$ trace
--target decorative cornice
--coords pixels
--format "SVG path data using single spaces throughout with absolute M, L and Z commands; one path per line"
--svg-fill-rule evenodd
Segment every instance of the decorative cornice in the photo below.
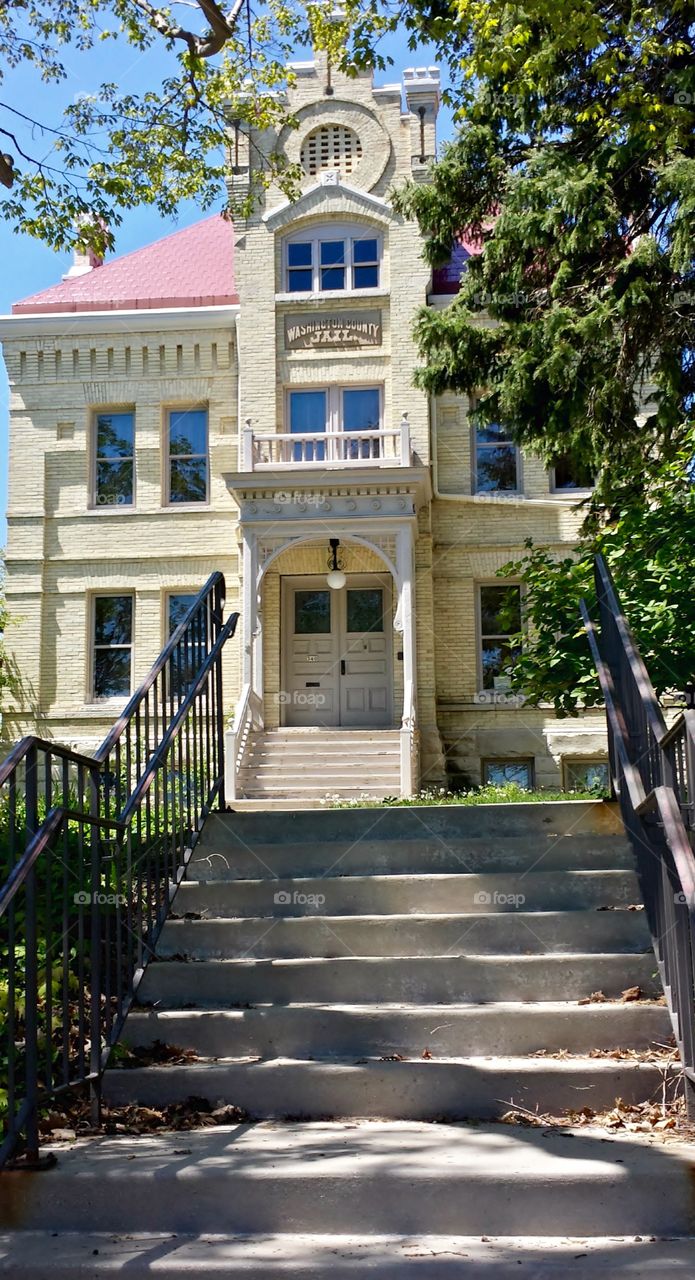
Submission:
M 388 203 L 379 197 L 339 181 L 333 182 L 324 181 L 309 188 L 294 202 L 286 201 L 264 215 L 263 220 L 270 230 L 279 230 L 324 208 L 328 203 L 330 213 L 361 214 L 386 224 L 399 220 Z
M 64 338 L 86 334 L 117 333 L 132 334 L 142 332 L 217 329 L 230 328 L 240 310 L 238 303 L 220 306 L 173 308 L 153 308 L 119 311 L 56 312 L 39 314 L 0 315 L 0 340 L 30 338 L 46 335 Z

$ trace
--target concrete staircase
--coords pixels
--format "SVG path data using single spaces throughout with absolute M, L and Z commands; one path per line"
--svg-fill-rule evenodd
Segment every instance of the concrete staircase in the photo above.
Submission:
M 641 1134 L 614 1135 L 602 1128 L 559 1130 L 498 1123 L 512 1109 L 558 1113 L 658 1097 L 675 1085 L 670 1069 L 648 1059 L 652 1043 L 667 1044 L 671 1029 L 656 975 L 629 850 L 611 805 L 570 804 L 220 814 L 210 819 L 125 1029 L 130 1047 L 164 1042 L 195 1050 L 199 1058 L 184 1065 L 148 1065 L 109 1070 L 104 1087 L 108 1103 L 162 1105 L 192 1096 L 245 1109 L 249 1123 L 152 1137 L 82 1140 L 60 1153 L 56 1171 L 2 1176 L 10 1192 L 0 1204 L 0 1273 L 18 1277 L 157 1276 L 170 1280 L 206 1272 L 236 1280 L 423 1277 L 641 1277 L 690 1275 L 695 1251 L 694 1146 Z M 642 1061 L 590 1055 L 619 1048 L 646 1052 Z M 648 999 L 623 1002 L 620 993 L 637 985 Z M 605 1002 L 580 1003 L 600 991 Z
M 264 808 L 274 801 L 297 801 L 316 806 L 327 797 L 343 799 L 382 798 L 399 794 L 400 788 L 399 730 L 288 728 L 253 732 L 251 736 L 239 778 L 239 794 L 246 799 L 263 802 Z

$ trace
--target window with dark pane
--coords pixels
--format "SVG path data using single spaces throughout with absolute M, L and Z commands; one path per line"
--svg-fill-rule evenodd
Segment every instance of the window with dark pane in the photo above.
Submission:
M 521 613 L 520 590 L 518 586 L 494 586 L 481 586 L 480 594 L 481 662 L 484 689 L 494 689 L 497 681 L 509 675 L 519 651 L 518 634 L 521 628 Z
M 516 446 L 503 428 L 495 423 L 475 428 L 474 489 L 476 493 L 503 491 L 512 492 L 518 491 L 519 486 L 518 465 L 518 452 Z
M 174 503 L 194 503 L 207 501 L 208 493 L 208 415 L 206 409 L 190 410 L 173 410 L 169 412 L 169 502 Z
M 320 287 L 321 291 L 334 290 L 345 290 L 346 267 L 345 256 L 345 243 L 342 239 L 335 241 L 322 241 L 319 246 L 320 254 Z
M 489 760 L 483 762 L 482 775 L 483 783 L 497 786 L 501 786 L 513 784 L 527 790 L 531 790 L 533 783 L 533 763 L 529 760 Z
M 348 432 L 371 432 L 379 430 L 381 423 L 381 396 L 379 387 L 344 389 L 342 395 L 342 413 L 341 430 Z M 344 456 L 351 458 L 367 458 L 379 456 L 380 441 L 368 438 L 363 440 L 343 441 Z
M 107 595 L 94 597 L 94 666 L 93 695 L 95 699 L 127 696 L 131 689 L 133 598 L 129 595 Z
M 552 471 L 552 487 L 555 492 L 590 489 L 594 483 L 594 477 L 590 468 L 575 458 L 569 451 L 555 459 Z
M 331 634 L 331 590 L 301 590 L 294 593 L 294 631 L 296 635 L 307 634 Z
M 383 592 L 381 588 L 367 588 L 363 589 L 347 589 L 347 629 L 348 633 L 383 632 L 384 628 L 383 607 Z
M 171 690 L 175 696 L 182 697 L 188 692 L 204 658 L 206 650 L 207 619 L 203 614 L 192 622 L 172 655 L 171 664 Z M 170 637 L 185 618 L 196 599 L 196 595 L 192 593 L 179 593 L 168 596 L 168 631 Z
M 353 276 L 353 288 L 358 289 L 379 287 L 379 266 L 378 243 L 377 238 L 355 239 L 352 246 Z
M 134 414 L 130 412 L 109 412 L 97 414 L 95 426 L 95 506 L 132 505 L 134 492 Z
M 299 390 L 290 392 L 289 401 L 290 433 L 295 434 L 314 434 L 325 433 L 327 425 L 327 398 L 328 394 L 326 390 Z M 323 441 L 304 440 L 296 443 L 292 450 L 293 461 L 322 461 L 325 455 Z
M 313 242 L 297 242 L 288 244 L 287 253 L 287 287 L 289 292 L 310 292 L 313 287 Z

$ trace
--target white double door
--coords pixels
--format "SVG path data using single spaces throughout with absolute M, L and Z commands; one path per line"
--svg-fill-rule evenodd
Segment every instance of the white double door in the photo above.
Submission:
M 391 580 L 387 575 L 348 575 L 346 587 L 332 591 L 326 584 L 325 576 L 284 578 L 281 644 L 284 660 L 283 688 L 280 697 L 283 708 L 282 722 L 288 726 L 390 727 L 392 723 L 392 663 Z

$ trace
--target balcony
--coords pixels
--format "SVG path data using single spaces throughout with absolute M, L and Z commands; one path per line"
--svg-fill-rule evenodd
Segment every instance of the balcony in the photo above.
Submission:
M 360 430 L 299 433 L 258 433 L 249 422 L 242 432 L 242 454 L 239 469 L 244 472 L 278 471 L 284 469 L 293 471 L 314 469 L 329 470 L 407 467 L 413 466 L 408 417 L 404 414 L 398 427 L 375 430 Z

